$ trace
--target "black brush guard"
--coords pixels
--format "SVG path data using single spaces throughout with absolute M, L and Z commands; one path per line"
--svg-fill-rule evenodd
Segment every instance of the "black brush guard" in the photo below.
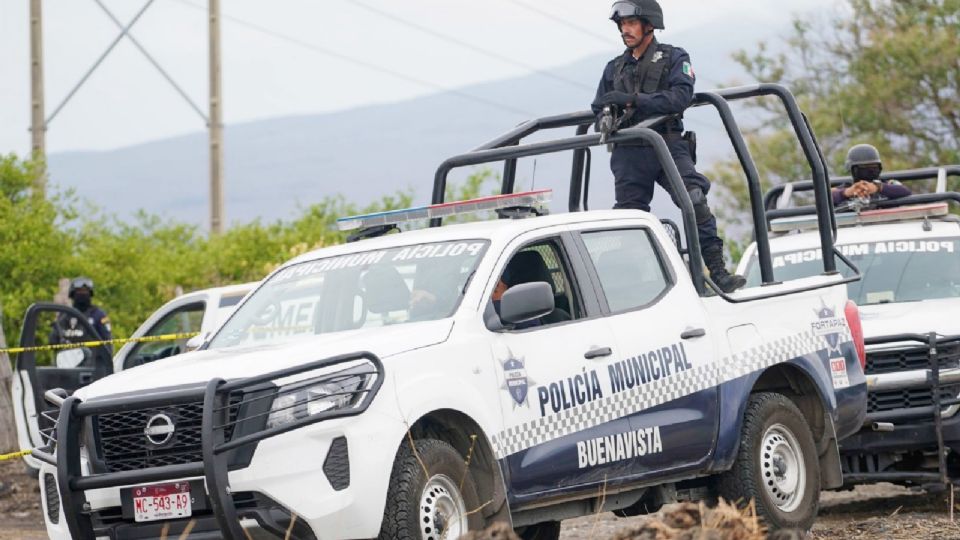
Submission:
M 237 468 L 228 458 L 232 451 L 253 447 L 260 441 L 323 421 L 362 414 L 367 409 L 382 385 L 384 372 L 380 358 L 369 352 L 358 352 L 328 358 L 311 363 L 239 380 L 212 379 L 204 386 L 182 390 L 160 391 L 143 395 L 110 397 L 85 402 L 71 396 L 62 403 L 55 432 L 55 444 L 34 451 L 32 456 L 56 467 L 63 517 L 74 539 L 92 539 L 97 536 L 84 491 L 199 477 L 205 478 L 211 510 L 225 539 L 238 540 L 246 539 L 228 480 L 228 471 Z M 83 475 L 81 468 L 81 445 L 88 420 L 102 414 L 121 413 L 156 407 L 168 407 L 202 401 L 202 461 L 125 471 Z M 347 408 L 313 414 L 283 425 L 227 436 L 237 424 L 251 418 L 229 419 L 230 408 L 262 400 L 271 400 L 279 394 L 275 391 L 264 394 L 263 389 L 274 381 L 340 365 L 355 363 L 365 368 L 325 374 L 308 380 L 313 384 L 329 383 L 355 376 L 367 377 L 361 387 L 341 395 L 350 394 L 353 405 Z M 237 395 L 246 396 L 238 404 Z M 268 406 L 267 411 L 257 416 L 270 415 Z M 319 397 L 330 398 L 332 393 Z
M 927 334 L 899 334 L 865 339 L 866 345 L 879 345 L 895 343 L 914 342 L 928 349 L 928 369 L 927 382 L 931 391 L 932 399 L 931 414 L 936 441 L 937 457 L 937 472 L 919 471 L 888 471 L 845 473 L 844 480 L 847 485 L 878 482 L 907 482 L 919 485 L 930 484 L 941 484 L 948 485 L 960 479 L 950 477 L 947 466 L 942 408 L 960 404 L 960 398 L 943 399 L 941 395 L 942 385 L 951 383 L 941 381 L 941 370 L 945 360 L 952 361 L 951 357 L 944 359 L 940 353 L 941 348 L 950 345 L 960 344 L 960 336 L 944 336 L 934 333 Z M 896 433 L 896 424 L 894 424 L 894 433 Z M 919 445 L 925 441 L 917 441 Z

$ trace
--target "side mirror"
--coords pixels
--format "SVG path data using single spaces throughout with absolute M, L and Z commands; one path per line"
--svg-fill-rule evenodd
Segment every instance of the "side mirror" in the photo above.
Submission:
M 189 339 L 186 343 L 184 352 L 187 352 L 195 350 L 202 346 L 206 339 L 209 335 L 209 332 L 204 334 L 199 334 Z
M 61 388 L 55 388 L 48 391 L 44 393 L 44 397 L 47 402 L 57 407 L 61 407 L 66 398 L 70 396 L 67 391 Z
M 533 282 L 516 285 L 505 292 L 501 298 L 500 305 L 500 317 L 502 321 L 511 324 L 517 324 L 533 320 L 553 312 L 555 308 L 555 300 L 552 288 L 547 282 Z

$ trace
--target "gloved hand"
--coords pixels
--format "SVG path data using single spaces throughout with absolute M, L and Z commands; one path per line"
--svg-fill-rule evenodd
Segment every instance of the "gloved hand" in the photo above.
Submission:
M 611 91 L 600 97 L 598 101 L 601 106 L 612 105 L 616 105 L 622 109 L 628 107 L 636 107 L 636 97 L 635 95 L 617 91 Z

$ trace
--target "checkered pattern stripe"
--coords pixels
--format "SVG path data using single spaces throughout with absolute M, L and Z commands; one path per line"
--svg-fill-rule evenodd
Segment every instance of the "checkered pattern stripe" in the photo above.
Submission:
M 792 359 L 803 355 L 815 353 L 826 348 L 824 338 L 811 331 L 805 333 L 789 336 L 770 342 L 713 363 L 702 365 L 648 384 L 640 385 L 586 404 L 528 422 L 507 428 L 493 438 L 493 444 L 499 459 L 529 448 L 627 416 L 640 412 Z M 840 336 L 840 343 L 848 342 L 851 336 L 847 333 Z

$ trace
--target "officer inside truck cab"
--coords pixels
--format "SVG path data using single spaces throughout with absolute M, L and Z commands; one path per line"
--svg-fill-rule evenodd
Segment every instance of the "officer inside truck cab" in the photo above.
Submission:
M 682 113 L 692 104 L 694 93 L 695 74 L 688 53 L 681 48 L 657 42 L 654 36 L 655 29 L 664 29 L 663 11 L 657 0 L 621 0 L 613 4 L 610 19 L 616 23 L 627 49 L 624 53 L 607 63 L 591 110 L 601 116 L 605 107 L 615 107 L 624 114 L 618 128 L 630 127 L 648 118 L 663 115 L 675 116 L 655 128 L 664 138 L 678 169 L 695 210 L 702 255 L 713 281 L 725 292 L 731 292 L 744 286 L 746 282 L 742 276 L 729 274 L 725 266 L 722 241 L 718 235 L 716 219 L 709 208 L 706 196 L 710 188 L 710 181 L 696 170 L 691 146 L 692 136 L 683 136 Z M 678 206 L 677 198 L 666 179 L 653 148 L 646 142 L 616 144 L 611 157 L 611 168 L 615 178 L 616 207 L 649 211 L 655 184 L 659 183 L 671 196 Z
M 874 146 L 867 144 L 859 144 L 852 147 L 848 152 L 845 165 L 851 176 L 853 182 L 833 189 L 832 194 L 834 205 L 840 205 L 852 199 L 870 199 L 874 198 L 897 199 L 911 195 L 913 191 L 895 180 L 881 180 L 882 164 L 880 154 Z

